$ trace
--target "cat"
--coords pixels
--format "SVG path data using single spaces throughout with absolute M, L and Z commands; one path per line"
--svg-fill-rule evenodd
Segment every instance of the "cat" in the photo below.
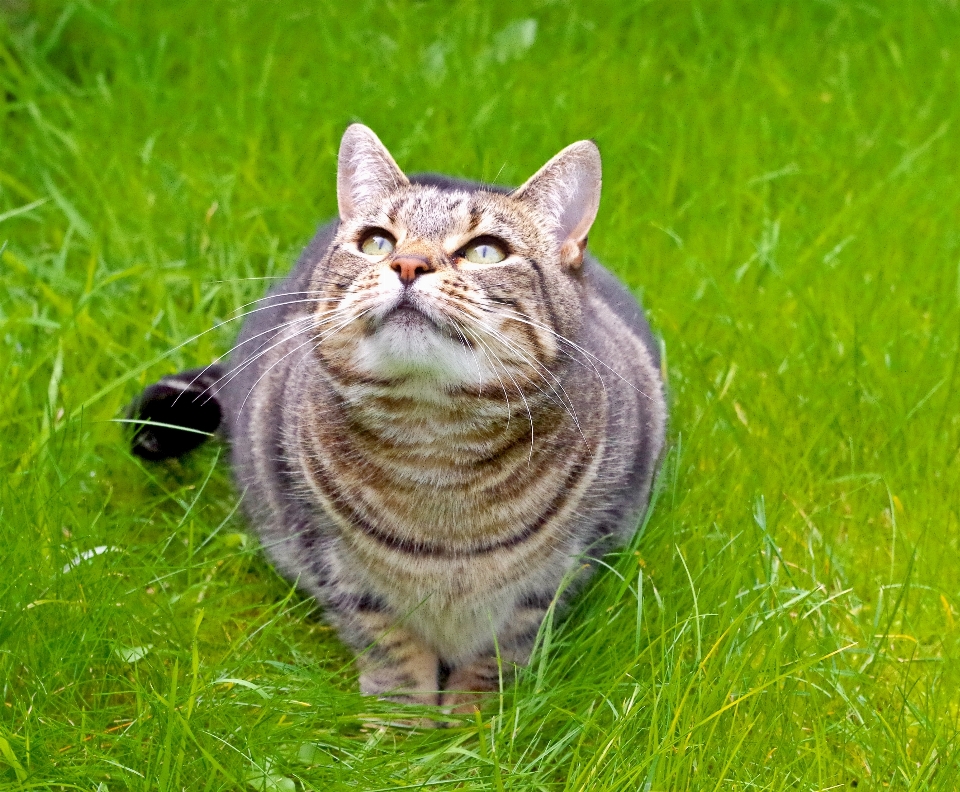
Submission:
M 327 618 L 358 657 L 362 693 L 467 712 L 483 694 L 497 690 L 502 669 L 525 665 L 547 609 L 587 579 L 592 559 L 630 539 L 646 507 L 664 443 L 667 414 L 657 346 L 637 300 L 584 249 L 601 199 L 601 159 L 595 143 L 583 140 L 565 148 L 515 191 L 438 175 L 406 176 L 371 129 L 354 123 L 342 135 L 337 172 L 338 219 L 320 228 L 288 278 L 249 315 L 227 362 L 165 378 L 145 390 L 133 409 L 144 422 L 133 437 L 133 450 L 153 460 L 185 453 L 215 430 L 230 442 L 233 468 L 248 519 L 277 568 L 320 602 Z

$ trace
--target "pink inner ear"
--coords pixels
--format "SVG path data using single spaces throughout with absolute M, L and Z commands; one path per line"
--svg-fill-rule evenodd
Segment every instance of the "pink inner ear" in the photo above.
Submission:
M 591 226 L 595 219 L 598 207 L 600 190 L 599 183 L 593 183 L 590 173 L 577 173 L 578 179 L 571 185 L 572 189 L 564 204 L 564 209 L 559 220 L 563 240 L 584 243 Z
M 568 239 L 561 245 L 560 256 L 560 260 L 561 266 L 574 269 L 578 268 L 582 265 L 586 244 L 586 235 L 580 240 Z
M 409 183 L 407 179 L 386 148 L 371 130 L 360 124 L 352 124 L 344 133 L 338 157 L 337 192 L 341 220 L 347 221 L 358 207 Z
M 581 260 L 586 238 L 598 210 L 602 177 L 600 156 L 595 144 L 589 141 L 580 141 L 569 146 L 555 156 L 517 191 L 517 197 L 529 201 L 538 212 L 552 219 L 556 226 L 558 240 L 565 249 L 567 241 L 573 243 L 579 252 L 569 249 L 569 253 L 561 253 L 562 258 L 576 264 Z

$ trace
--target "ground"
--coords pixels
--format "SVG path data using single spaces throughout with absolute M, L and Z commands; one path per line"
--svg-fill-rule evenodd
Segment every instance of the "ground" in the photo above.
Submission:
M 241 789 L 785 790 L 858 789 L 953 790 L 960 784 L 960 380 L 960 117 L 960 11 L 955 0 L 903 2 L 535 2 L 185 2 L 8 0 L 0 6 L 0 587 L 0 785 L 6 788 L 106 790 Z M 642 296 L 663 348 L 672 410 L 668 449 L 651 516 L 570 611 L 547 622 L 532 666 L 490 709 L 454 728 L 414 732 L 377 724 L 399 717 L 396 706 L 360 698 L 350 657 L 311 605 L 265 563 L 239 514 L 222 451 L 212 445 L 169 467 L 142 464 L 126 452 L 122 407 L 145 383 L 228 350 L 238 322 L 225 322 L 289 267 L 320 221 L 335 213 L 335 147 L 354 119 L 371 125 L 409 171 L 434 170 L 513 185 L 523 180 L 564 145 L 589 136 L 599 144 L 604 162 L 604 194 L 590 249 Z

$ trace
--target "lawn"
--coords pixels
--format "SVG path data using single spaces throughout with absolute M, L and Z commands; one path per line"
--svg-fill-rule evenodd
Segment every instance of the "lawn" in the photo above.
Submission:
M 0 576 L 0 788 L 92 790 L 709 790 L 957 790 L 960 778 L 960 12 L 956 0 L 666 2 L 412 2 L 0 1 Z M 669 445 L 650 518 L 571 609 L 545 624 L 531 669 L 482 715 L 451 728 L 417 732 L 381 726 L 398 707 L 360 697 L 351 658 L 310 602 L 270 568 L 240 515 L 222 449 L 211 445 L 171 465 L 147 465 L 128 454 L 122 408 L 147 382 L 223 354 L 237 329 L 236 312 L 288 269 L 320 221 L 335 214 L 336 148 L 345 125 L 357 119 L 375 129 L 403 166 L 517 185 L 568 142 L 590 136 L 604 155 L 604 194 L 590 249 L 641 296 L 663 345 L 671 406 Z

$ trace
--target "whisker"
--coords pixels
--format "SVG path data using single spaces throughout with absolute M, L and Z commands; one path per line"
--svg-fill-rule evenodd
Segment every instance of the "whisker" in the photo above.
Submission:
M 202 281 L 203 284 L 222 284 L 246 281 L 279 280 L 284 280 L 290 276 L 288 275 L 282 275 L 278 276 L 254 276 Z
M 223 320 L 178 344 L 167 351 L 162 357 L 166 357 L 172 354 L 178 350 L 199 339 L 205 335 L 220 329 L 229 323 L 253 314 L 259 311 L 271 307 L 280 307 L 287 304 L 296 304 L 296 300 L 295 302 L 279 304 L 275 306 L 267 306 L 255 309 Z M 316 302 L 308 300 L 300 302 Z
M 468 340 L 461 330 L 456 322 L 454 322 L 453 326 L 460 338 L 466 348 L 469 349 L 474 359 L 477 366 L 478 380 L 478 395 L 482 395 L 483 389 L 483 377 L 479 359 L 473 346 Z
M 480 318 L 471 316 L 458 305 L 448 303 L 448 307 L 473 320 L 477 326 L 524 361 L 529 364 L 552 392 L 556 398 L 556 402 L 533 382 L 535 387 L 548 399 L 564 409 L 571 418 L 583 438 L 583 433 L 576 412 L 575 405 L 556 374 L 534 357 L 526 352 L 504 334 L 498 330 L 490 326 Z M 549 374 L 563 393 L 562 396 L 542 372 Z
M 473 338 L 473 344 L 480 344 L 480 352 L 489 363 L 494 374 L 497 378 L 500 384 L 504 396 L 507 409 L 507 422 L 504 428 L 505 432 L 509 430 L 510 423 L 512 419 L 512 408 L 507 390 L 505 385 L 497 370 L 497 362 L 502 363 L 488 346 L 482 343 L 480 338 Z M 470 333 L 467 329 L 462 327 L 455 319 L 454 326 L 460 336 L 466 341 L 465 332 Z M 452 306 L 455 310 L 457 306 Z
M 293 324 L 304 321 L 316 321 L 318 318 L 322 320 L 337 313 L 340 309 L 336 308 L 327 311 L 302 315 L 288 321 L 280 323 L 237 344 L 217 358 L 213 362 L 217 362 L 251 341 Z
M 293 305 L 304 304 L 316 304 L 329 302 L 336 303 L 342 302 L 349 298 L 336 298 L 322 297 L 318 296 L 305 299 L 289 300 L 261 306 L 237 316 L 225 319 L 223 323 L 244 317 L 249 316 L 261 311 Z M 293 292 L 278 294 L 269 294 L 265 296 L 241 305 L 232 310 L 237 311 L 267 300 L 272 299 L 308 294 L 312 294 L 312 292 L 305 292 Z M 317 292 L 318 295 L 322 293 Z
M 534 423 L 530 406 L 522 389 L 505 365 L 500 361 L 503 366 L 504 371 L 511 380 L 516 388 L 519 395 L 525 406 L 528 416 L 531 441 L 528 462 L 532 461 L 532 456 L 534 445 L 534 433 L 535 435 Z M 477 343 L 485 346 L 483 340 L 471 333 L 469 328 L 464 327 L 463 330 L 473 337 Z
M 317 314 L 310 314 L 276 325 L 241 342 L 235 345 L 230 349 L 214 359 L 211 363 L 201 369 L 199 373 L 191 380 L 186 389 L 180 392 L 174 400 L 174 405 L 179 400 L 180 396 L 203 376 L 207 371 L 211 367 L 230 355 L 244 345 L 261 337 L 298 323 L 308 321 L 313 322 L 316 318 Z M 201 396 L 205 394 L 209 387 L 214 387 L 219 381 L 219 379 L 202 392 Z M 332 309 L 328 314 L 336 311 L 338 309 Z
M 532 366 L 534 370 L 556 397 L 558 406 L 562 406 L 570 416 L 579 431 L 583 435 L 576 413 L 575 405 L 563 386 L 561 380 L 547 367 L 508 338 L 504 333 L 481 322 L 480 326 L 491 336 Z M 543 373 L 545 371 L 554 379 L 562 392 L 562 396 L 550 382 Z M 550 398 L 545 392 L 545 397 Z
M 654 401 L 651 397 L 624 377 L 600 358 L 551 328 L 534 320 L 524 313 L 507 309 L 501 309 L 502 313 L 508 314 L 521 321 L 544 330 L 555 336 L 558 340 L 584 355 L 594 360 L 613 374 L 630 387 L 649 400 Z M 598 378 L 602 379 L 595 366 L 593 366 Z
M 310 330 L 311 326 L 320 327 L 329 322 L 335 321 L 336 317 L 328 315 L 317 324 L 315 316 L 311 316 L 303 318 L 311 323 L 308 327 L 299 328 L 291 334 L 272 344 L 243 361 L 237 368 L 220 377 L 200 394 L 205 394 L 209 391 L 226 386 L 263 355 L 267 354 L 278 346 L 291 340 L 304 331 Z M 335 314 L 336 310 L 330 313 Z
M 324 334 L 318 339 L 312 338 L 283 355 L 266 369 L 250 388 L 245 396 L 237 413 L 237 419 L 238 421 L 246 402 L 256 387 L 273 368 L 298 350 L 316 341 L 316 345 L 314 349 L 324 340 L 356 320 L 360 319 L 367 311 L 354 315 L 328 333 Z
M 506 366 L 498 357 L 493 350 L 478 337 L 473 335 L 468 328 L 464 327 L 455 321 L 454 325 L 461 337 L 465 337 L 464 333 L 471 335 L 472 341 L 474 345 L 480 344 L 480 351 L 484 357 L 490 364 L 494 374 L 500 383 L 504 395 L 508 413 L 506 425 L 504 431 L 508 430 L 512 415 L 512 409 L 506 387 L 497 370 L 497 362 L 506 370 Z

